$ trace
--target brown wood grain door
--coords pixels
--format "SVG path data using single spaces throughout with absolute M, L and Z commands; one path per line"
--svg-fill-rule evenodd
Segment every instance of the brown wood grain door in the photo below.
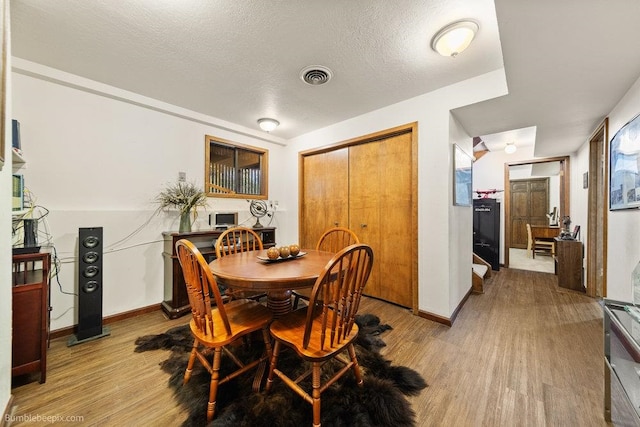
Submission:
M 586 248 L 587 252 L 586 294 L 592 297 L 607 297 L 606 279 L 608 204 L 607 175 L 608 158 L 607 153 L 608 129 L 608 119 L 605 119 L 591 138 L 589 144 L 588 199 L 588 211 Z
M 347 227 L 349 214 L 348 210 L 349 198 L 349 175 L 348 148 L 344 148 L 303 157 L 303 164 L 304 175 L 302 185 L 301 210 L 301 226 L 300 243 L 302 248 L 315 248 L 318 240 L 327 229 L 337 226 Z
M 411 187 L 412 137 L 409 132 L 384 139 L 350 147 L 349 152 L 350 187 L 349 207 L 350 228 L 356 232 L 361 242 L 368 244 L 373 248 L 375 259 L 372 274 L 364 291 L 365 294 L 408 307 L 412 307 L 412 259 L 408 255 L 411 243 L 412 227 L 412 194 Z
M 511 247 L 514 248 L 526 249 L 528 239 L 526 225 L 528 223 L 532 225 L 548 225 L 548 219 L 546 215 L 549 211 L 549 178 L 533 178 L 531 179 L 514 180 L 510 181 L 510 202 L 511 206 L 509 222 L 511 233 Z

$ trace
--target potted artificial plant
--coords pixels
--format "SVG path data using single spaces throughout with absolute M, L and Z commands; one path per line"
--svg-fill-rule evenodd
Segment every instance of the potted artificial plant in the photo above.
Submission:
M 180 219 L 179 232 L 190 232 L 192 223 L 192 210 L 193 212 L 193 220 L 197 219 L 197 207 L 207 207 L 207 194 L 193 183 L 187 182 L 179 181 L 175 183 L 169 184 L 157 195 L 156 200 L 159 205 L 159 210 L 178 209 L 180 213 Z

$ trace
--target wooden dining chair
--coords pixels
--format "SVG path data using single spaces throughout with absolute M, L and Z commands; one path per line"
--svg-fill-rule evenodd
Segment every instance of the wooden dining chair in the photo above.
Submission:
M 356 234 L 350 229 L 342 227 L 333 227 L 324 232 L 318 241 L 315 249 L 318 250 L 335 253 L 348 246 L 353 244 L 360 243 Z M 292 296 L 295 298 L 292 305 L 294 310 L 298 308 L 300 298 L 308 302 L 310 295 L 310 289 L 297 289 L 292 291 Z
M 548 253 L 552 255 L 555 255 L 555 244 L 553 241 L 547 240 L 534 239 L 532 236 L 532 231 L 531 226 L 528 222 L 526 225 L 527 229 L 528 244 L 527 245 L 527 256 L 532 256 L 530 257 L 535 258 L 535 252 Z
M 183 272 L 192 313 L 192 319 L 189 324 L 194 341 L 182 384 L 188 384 L 196 358 L 211 375 L 209 398 L 207 409 L 207 420 L 211 421 L 215 415 L 217 390 L 219 385 L 223 384 L 257 366 L 263 361 L 270 359 L 272 353 L 268 327 L 273 317 L 269 309 L 255 301 L 240 298 L 223 305 L 222 296 L 206 261 L 203 256 L 193 243 L 184 238 L 176 242 L 176 253 Z M 265 346 L 265 355 L 245 364 L 225 347 L 255 331 L 261 330 Z M 223 350 L 238 367 L 236 371 L 219 380 L 219 372 Z M 213 349 L 213 357 L 210 364 L 202 349 Z M 210 294 L 215 299 L 216 307 L 212 308 Z
M 267 392 L 272 388 L 275 375 L 313 407 L 313 426 L 321 426 L 321 394 L 332 384 L 350 370 L 354 373 L 358 385 L 362 387 L 363 379 L 358 363 L 353 342 L 357 336 L 358 330 L 355 320 L 363 290 L 370 275 L 373 263 L 373 252 L 370 246 L 363 244 L 357 244 L 346 247 L 336 254 L 327 264 L 314 284 L 307 309 L 294 311 L 273 321 L 270 328 L 271 336 L 275 339 L 266 387 Z M 277 367 L 279 354 L 283 345 L 294 350 L 300 358 L 310 364 L 310 368 L 305 374 L 292 378 Z M 322 367 L 328 360 L 336 360 L 345 366 L 327 375 L 331 378 L 322 377 Z M 303 381 L 311 375 L 311 389 Z M 343 354 L 344 350 L 349 354 L 347 359 Z
M 225 230 L 217 239 L 215 245 L 216 258 L 221 258 L 227 255 L 255 250 L 263 250 L 263 242 L 257 233 L 250 228 L 242 227 L 235 227 Z M 259 301 L 267 296 L 265 292 L 255 292 L 236 289 L 227 289 L 226 294 L 230 299 L 241 298 L 247 298 Z

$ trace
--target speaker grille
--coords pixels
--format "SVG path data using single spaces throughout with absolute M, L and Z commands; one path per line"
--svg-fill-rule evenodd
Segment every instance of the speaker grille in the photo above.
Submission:
M 92 278 L 98 275 L 100 271 L 100 270 L 97 266 L 91 265 L 86 267 L 82 270 L 82 275 L 86 278 Z
M 87 293 L 91 293 L 97 291 L 99 288 L 99 283 L 96 281 L 92 280 L 85 283 L 82 288 L 83 292 Z
M 99 237 L 94 235 L 90 235 L 83 239 L 82 243 L 85 248 L 93 248 L 97 247 L 100 243 L 100 239 Z
M 79 237 L 78 288 L 78 321 L 77 336 L 78 340 L 88 339 L 102 334 L 102 314 L 103 274 L 102 267 L 103 227 L 79 228 Z
M 97 262 L 99 260 L 100 256 L 97 252 L 93 251 L 89 251 L 83 255 L 83 261 L 88 264 L 92 264 Z

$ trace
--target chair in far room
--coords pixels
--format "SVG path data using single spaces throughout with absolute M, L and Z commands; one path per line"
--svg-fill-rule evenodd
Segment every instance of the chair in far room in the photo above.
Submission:
M 553 240 L 548 240 L 534 239 L 532 236 L 532 231 L 531 226 L 528 222 L 526 225 L 527 229 L 528 244 L 527 245 L 527 256 L 535 257 L 536 252 L 545 254 L 550 255 L 555 255 L 555 244 Z
M 185 386 L 189 382 L 196 357 L 210 375 L 209 398 L 206 411 L 208 422 L 214 418 L 216 407 L 216 398 L 218 386 L 227 382 L 259 365 L 263 361 L 270 359 L 271 354 L 271 342 L 268 328 L 273 318 L 271 311 L 260 303 L 246 299 L 239 299 L 223 304 L 222 296 L 207 262 L 194 244 L 186 239 L 181 239 L 176 244 L 176 253 L 182 269 L 192 312 L 192 319 L 189 324 L 194 340 L 193 346 L 185 372 L 183 382 Z M 266 353 L 248 363 L 240 360 L 225 347 L 241 339 L 246 338 L 250 333 L 261 330 Z M 219 372 L 223 351 L 238 366 L 237 370 L 220 379 Z M 212 309 L 211 294 L 217 306 Z M 207 359 L 211 357 L 210 349 L 213 355 L 211 362 Z
M 356 234 L 350 229 L 342 227 L 333 227 L 324 232 L 318 241 L 315 249 L 317 250 L 335 253 L 352 244 L 360 243 Z M 309 289 L 297 289 L 292 291 L 292 294 L 294 298 L 293 305 L 294 310 L 298 308 L 300 298 L 308 302 L 311 290 Z

